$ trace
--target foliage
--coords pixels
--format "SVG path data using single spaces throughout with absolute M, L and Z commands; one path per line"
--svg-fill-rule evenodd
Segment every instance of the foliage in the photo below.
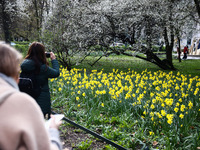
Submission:
M 125 72 L 114 68 L 111 72 L 104 72 L 104 70 L 93 70 L 89 73 L 86 69 L 74 69 L 69 72 L 66 68 L 62 68 L 60 78 L 51 80 L 51 93 L 54 107 L 57 111 L 64 114 L 78 123 L 92 130 L 98 130 L 104 136 L 127 148 L 146 147 L 146 146 L 159 149 L 179 149 L 185 147 L 191 149 L 195 149 L 199 146 L 199 125 L 198 121 L 200 116 L 199 93 L 200 80 L 199 76 L 184 75 L 179 72 L 169 72 L 144 70 L 140 73 L 130 69 Z M 56 109 L 58 107 L 62 107 L 62 109 Z
M 14 45 L 14 49 L 15 48 L 23 54 L 24 57 L 26 55 L 29 48 L 29 43 L 27 42 L 16 42 L 15 41 L 16 45 Z
M 90 150 L 91 148 L 90 147 L 92 143 L 93 142 L 87 139 L 86 141 L 83 141 L 78 144 L 78 149 L 81 150 Z
M 70 0 L 66 1 L 58 1 L 54 2 L 45 0 L 40 1 L 36 0 L 29 3 L 28 1 L 20 0 L 17 1 L 13 0 L 13 2 L 7 2 L 6 8 L 12 17 L 11 20 L 21 20 L 15 23 L 15 27 L 12 27 L 12 37 L 18 40 L 36 39 L 48 46 L 48 48 L 56 52 L 60 62 L 63 66 L 67 66 L 69 70 L 75 65 L 82 62 L 95 48 L 103 53 L 98 60 L 105 56 L 108 56 L 114 53 L 118 55 L 131 50 L 133 55 L 136 56 L 138 51 L 149 54 L 147 51 L 151 51 L 159 48 L 154 46 L 164 41 L 166 46 L 165 48 L 168 61 L 172 64 L 172 55 L 171 53 L 173 46 L 175 35 L 178 37 L 186 36 L 190 36 L 195 25 L 192 21 L 195 19 L 197 13 L 193 11 L 196 3 L 183 0 L 181 1 L 172 1 L 166 0 L 158 3 L 157 0 L 152 0 L 146 3 L 146 0 L 137 1 L 125 0 L 121 4 L 121 0 L 110 1 L 112 0 L 93 1 L 89 0 L 79 1 Z M 118 48 L 112 48 L 109 46 L 115 42 L 121 42 L 125 44 L 130 44 L 133 48 L 118 50 Z M 13 19 L 16 15 L 12 16 L 15 9 L 17 10 L 17 18 Z M 148 61 L 153 62 L 153 59 L 147 56 Z M 76 60 L 72 57 L 79 55 Z M 145 43 L 146 48 L 142 47 Z

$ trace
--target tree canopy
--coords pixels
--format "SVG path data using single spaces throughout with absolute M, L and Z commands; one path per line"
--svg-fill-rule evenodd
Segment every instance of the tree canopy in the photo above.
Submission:
M 68 0 L 50 1 L 44 0 L 40 1 L 36 0 L 17 0 L 15 3 L 17 13 L 19 17 L 15 18 L 11 14 L 15 14 L 13 11 L 8 11 L 4 8 L 1 12 L 9 13 L 10 15 L 8 18 L 4 18 L 3 20 L 15 20 L 17 25 L 3 31 L 9 30 L 12 38 L 17 37 L 23 37 L 29 40 L 38 40 L 46 44 L 47 48 L 57 51 L 61 63 L 69 68 L 73 65 L 83 60 L 93 51 L 101 51 L 103 52 L 99 59 L 104 56 L 108 56 L 114 53 L 135 56 L 140 52 L 145 53 L 147 57 L 139 57 L 141 58 L 154 63 L 164 69 L 174 69 L 172 62 L 172 52 L 174 45 L 175 38 L 181 39 L 180 38 L 192 36 L 192 32 L 198 22 L 199 14 L 198 8 L 200 2 L 196 0 L 165 0 L 161 1 L 155 0 L 122 0 Z M 166 51 L 166 58 L 164 61 L 159 59 L 153 52 L 155 45 L 160 48 L 165 45 Z M 109 46 L 116 42 L 120 42 L 125 44 L 126 48 L 121 49 Z M 10 8 L 10 2 L 5 3 L 7 4 L 2 5 Z M 74 60 L 74 55 L 78 56 Z M 15 22 L 9 22 L 11 25 Z

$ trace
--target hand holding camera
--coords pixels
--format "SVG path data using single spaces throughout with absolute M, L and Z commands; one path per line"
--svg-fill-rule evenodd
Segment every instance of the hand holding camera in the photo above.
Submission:
M 51 58 L 51 60 L 57 59 L 56 58 L 56 57 L 54 53 L 52 52 L 46 52 L 45 55 L 46 53 L 46 58 Z
M 45 53 L 47 58 L 50 58 L 50 52 L 47 52 Z

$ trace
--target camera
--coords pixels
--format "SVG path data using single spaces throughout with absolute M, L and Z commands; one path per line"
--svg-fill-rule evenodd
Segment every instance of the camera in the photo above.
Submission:
M 45 53 L 47 58 L 50 58 L 50 52 L 47 52 Z

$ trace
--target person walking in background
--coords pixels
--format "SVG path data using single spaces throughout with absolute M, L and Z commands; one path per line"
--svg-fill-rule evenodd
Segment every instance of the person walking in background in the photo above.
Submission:
M 38 98 L 36 98 L 36 101 L 41 108 L 42 111 L 44 115 L 45 118 L 47 114 L 48 119 L 49 117 L 50 119 L 51 109 L 51 102 L 49 89 L 48 80 L 50 78 L 54 78 L 58 77 L 60 73 L 59 70 L 59 65 L 57 59 L 56 61 L 56 57 L 53 52 L 50 52 L 50 57 L 52 65 L 52 67 L 49 66 L 47 60 L 45 52 L 45 48 L 44 45 L 38 42 L 33 42 L 30 46 L 28 52 L 28 53 L 21 65 L 21 69 L 22 73 L 25 72 L 33 72 L 33 70 L 36 74 L 37 78 L 36 78 L 41 87 L 41 92 Z
M 52 118 L 52 121 L 50 123 L 50 128 L 46 130 L 43 115 L 40 108 L 33 98 L 26 94 L 19 91 L 18 87 L 20 67 L 20 63 L 22 59 L 22 55 L 12 47 L 4 43 L 0 43 L 0 57 L 1 55 L 0 64 L 0 119 L 1 117 L 0 126 L 0 149 L 3 150 L 61 150 L 62 148 L 59 137 L 59 133 L 58 128 L 61 123 L 55 123 L 55 118 Z
M 184 51 L 184 54 L 183 59 L 187 59 L 188 47 L 189 46 L 185 46 L 184 49 L 183 53 Z

